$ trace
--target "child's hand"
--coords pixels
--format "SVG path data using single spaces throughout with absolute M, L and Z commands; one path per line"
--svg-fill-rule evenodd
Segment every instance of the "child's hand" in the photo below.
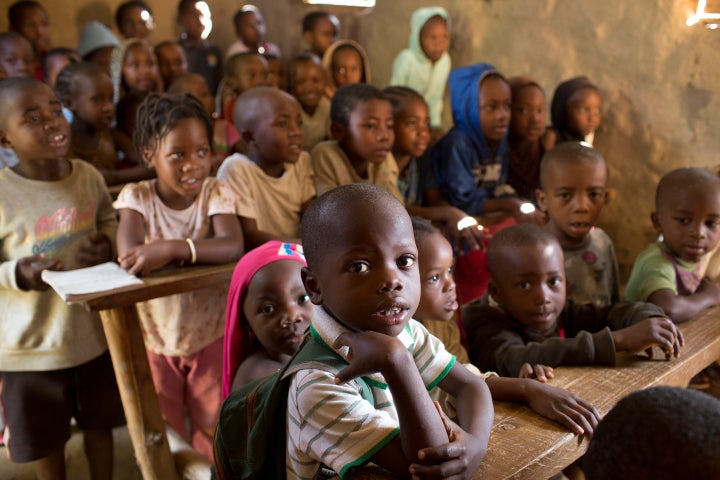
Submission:
M 465 240 L 470 250 L 483 250 L 485 246 L 485 242 L 489 237 L 478 224 L 476 220 L 472 225 L 464 226 L 465 219 L 474 220 L 474 219 L 461 210 L 451 206 L 446 207 L 445 221 L 447 225 L 447 230 L 450 241 L 454 246 L 454 250 L 458 252 L 463 251 L 462 240 Z
M 357 377 L 378 372 L 385 373 L 388 368 L 402 368 L 413 363 L 411 355 L 399 340 L 394 337 L 371 331 L 364 331 L 360 332 L 347 332 L 340 334 L 332 347 L 337 348 L 344 346 L 349 346 L 348 360 L 351 363 L 336 375 L 336 383 L 342 383 Z
M 539 381 L 543 383 L 547 382 L 548 379 L 554 378 L 554 369 L 551 367 L 545 365 L 539 364 L 532 365 L 526 362 L 521 366 L 518 377 L 519 378 L 537 379 Z
M 449 478 L 472 479 L 486 453 L 482 443 L 466 432 L 446 415 L 437 402 L 434 403 L 448 435 L 449 443 L 433 447 L 424 448 L 418 452 L 418 459 L 424 463 L 420 464 L 414 463 L 410 465 L 410 471 L 413 479 L 445 479 Z
M 134 275 L 145 275 L 150 273 L 155 270 L 167 265 L 174 260 L 175 256 L 173 252 L 172 241 L 159 240 L 149 243 L 133 247 L 117 258 L 121 267 Z
M 678 357 L 680 349 L 684 346 L 684 338 L 682 333 L 672 321 L 666 317 L 652 317 L 643 320 L 629 327 L 619 330 L 611 332 L 614 343 L 617 351 L 626 351 L 633 352 L 644 350 L 651 360 L 653 357 L 653 346 L 659 346 L 665 355 L 667 361 L 673 356 Z
M 110 260 L 112 255 L 112 245 L 110 240 L 106 235 L 95 232 L 90 232 L 84 240 L 77 253 L 76 258 L 77 262 L 84 266 L 93 266 Z
M 534 411 L 541 415 L 564 425 L 574 432 L 580 435 L 587 434 L 592 435 L 600 420 L 600 415 L 594 406 L 564 389 L 537 382 L 530 382 L 527 386 L 528 390 L 527 399 L 528 406 Z
M 39 256 L 25 257 L 20 259 L 17 264 L 15 273 L 16 277 L 16 282 L 19 288 L 23 290 L 33 290 L 42 291 L 47 289 L 48 285 L 42 280 L 41 276 L 42 270 L 61 270 L 63 266 L 59 259 L 46 259 L 43 254 Z

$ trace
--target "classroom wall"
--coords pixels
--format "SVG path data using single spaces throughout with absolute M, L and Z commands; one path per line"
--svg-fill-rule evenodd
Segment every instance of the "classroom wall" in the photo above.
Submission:
M 586 74 L 601 87 L 605 99 L 602 129 L 596 134 L 596 147 L 607 157 L 614 197 L 602 215 L 602 225 L 614 239 L 624 278 L 636 254 L 655 237 L 649 218 L 653 203 L 654 188 L 662 173 L 679 166 L 714 166 L 720 164 L 720 94 L 720 31 L 710 31 L 701 26 L 687 27 L 684 22 L 693 7 L 691 0 L 545 0 L 450 0 L 433 2 L 422 0 L 380 0 L 372 11 L 336 9 L 342 24 L 342 35 L 357 39 L 367 48 L 371 61 L 373 83 L 383 87 L 389 78 L 394 56 L 407 45 L 410 13 L 419 6 L 444 5 L 453 19 L 451 54 L 454 66 L 485 60 L 507 75 L 528 74 L 544 85 L 549 102 L 556 83 L 573 75 Z M 112 25 L 112 14 L 120 1 L 68 0 L 58 1 L 40 0 L 51 16 L 54 45 L 75 46 L 82 24 L 95 18 Z M 269 36 L 287 55 L 300 51 L 300 18 L 312 8 L 297 0 L 254 0 L 265 14 Z M 225 47 L 233 40 L 231 17 L 242 2 L 207 0 L 212 10 L 215 27 L 210 39 Z M 148 0 L 158 25 L 151 40 L 158 41 L 177 36 L 174 1 Z M 7 19 L 0 17 L 0 29 L 6 29 Z M 0 0 L 5 9 L 11 2 Z

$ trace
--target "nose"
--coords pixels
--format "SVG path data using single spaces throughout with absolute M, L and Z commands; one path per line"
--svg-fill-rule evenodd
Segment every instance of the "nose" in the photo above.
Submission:
M 536 305 L 545 305 L 550 303 L 550 298 L 551 290 L 549 286 L 544 283 L 537 286 L 534 293 L 534 299 Z
M 281 327 L 286 328 L 294 324 L 302 323 L 303 319 L 303 313 L 301 307 L 298 305 L 293 305 L 287 308 L 282 317 L 281 322 Z
M 403 286 L 402 282 L 395 268 L 384 268 L 380 274 L 380 293 L 387 293 L 393 291 L 397 291 L 402 290 Z
M 701 239 L 706 237 L 707 233 L 707 228 L 703 222 L 699 221 L 691 223 L 691 236 L 694 238 Z
M 443 286 L 442 291 L 445 292 L 450 292 L 455 290 L 456 286 L 451 274 L 447 273 L 444 277 L 443 282 Z
M 589 210 L 590 201 L 589 197 L 585 194 L 579 194 L 575 196 L 575 211 L 580 211 L 585 212 Z

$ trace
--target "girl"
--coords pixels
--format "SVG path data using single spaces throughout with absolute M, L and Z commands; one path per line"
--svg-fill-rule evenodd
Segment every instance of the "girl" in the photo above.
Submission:
M 323 56 L 322 61 L 323 67 L 327 73 L 328 79 L 326 89 L 326 96 L 332 98 L 336 90 L 345 85 L 353 83 L 370 83 L 371 81 L 369 60 L 367 54 L 361 45 L 354 41 L 347 39 L 343 39 L 335 42 L 328 47 Z
M 314 306 L 309 300 L 301 280 L 300 271 L 306 263 L 302 249 L 298 244 L 270 241 L 247 253 L 237 265 L 231 281 L 227 304 L 224 344 L 222 388 L 224 398 L 232 391 L 251 381 L 274 373 L 287 363 L 298 348 L 303 339 L 313 313 Z
M 243 253 L 243 237 L 235 211 L 235 199 L 222 181 L 208 176 L 212 163 L 211 150 L 212 122 L 201 104 L 191 95 L 161 96 L 152 93 L 140 107 L 134 138 L 137 152 L 157 173 L 157 179 L 125 185 L 114 205 L 119 212 L 118 251 L 120 265 L 132 274 L 145 274 L 169 264 L 224 263 L 237 260 Z M 222 369 L 222 340 L 226 289 L 206 288 L 187 293 L 174 295 L 138 304 L 152 374 L 165 420 L 182 436 L 186 436 L 184 410 L 189 416 L 191 443 L 195 449 L 212 460 L 212 438 L 221 401 L 219 379 Z
M 592 145 L 594 140 L 594 134 L 600 124 L 601 118 L 602 97 L 597 86 L 590 81 L 586 76 L 578 76 L 565 81 L 559 84 L 554 93 L 551 106 L 552 136 L 552 145 L 567 141 L 584 141 Z
M 110 70 L 114 91 L 114 103 L 117 103 L 120 98 L 127 93 L 132 92 L 148 93 L 160 91 L 160 85 L 156 57 L 151 47 L 142 40 L 132 38 L 123 41 L 112 51 Z

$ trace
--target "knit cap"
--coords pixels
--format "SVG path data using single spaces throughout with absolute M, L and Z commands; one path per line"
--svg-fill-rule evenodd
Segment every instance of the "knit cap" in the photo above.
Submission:
M 109 28 L 100 22 L 94 20 L 86 24 L 81 34 L 80 40 L 77 49 L 78 54 L 83 58 L 87 55 L 100 48 L 107 47 L 114 47 L 120 44 L 118 39 Z

